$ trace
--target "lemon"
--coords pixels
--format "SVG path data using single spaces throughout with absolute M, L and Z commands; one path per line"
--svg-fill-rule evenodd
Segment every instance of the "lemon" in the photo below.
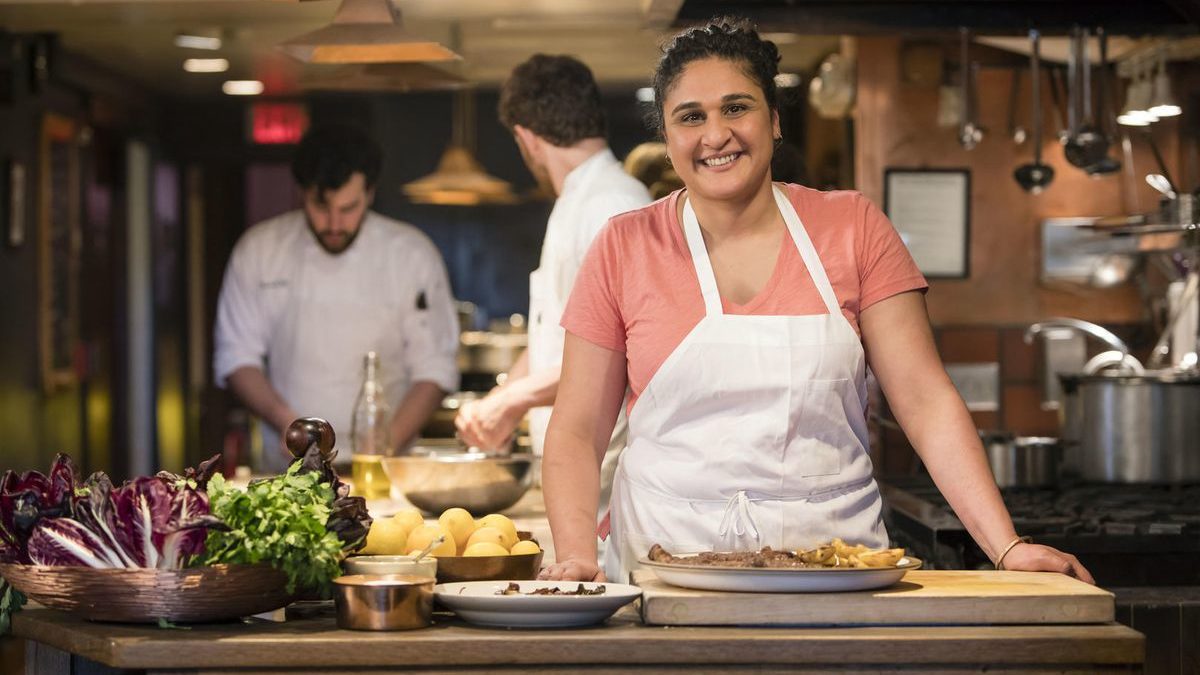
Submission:
M 372 554 L 395 555 L 403 554 L 406 549 L 409 532 L 402 524 L 388 518 L 374 520 L 368 532 L 364 548 L 359 551 L 363 554 Z
M 452 535 L 439 525 L 424 525 L 415 529 L 409 534 L 405 552 L 411 555 L 419 552 L 439 536 L 445 536 L 445 541 L 433 548 L 430 554 L 436 557 L 443 556 L 454 556 L 457 551 Z
M 406 532 L 410 532 L 416 528 L 424 525 L 424 519 L 422 513 L 416 509 L 406 509 L 393 514 L 392 519 L 403 526 Z
M 520 541 L 511 548 L 510 555 L 535 554 L 541 551 L 540 547 L 533 541 L 525 540 L 527 541 Z
M 467 543 L 466 549 L 480 543 L 489 543 L 503 548 L 506 555 L 509 549 L 505 544 L 504 533 L 492 527 L 482 527 L 474 532 L 470 537 Z
M 465 550 L 469 538 L 476 529 L 475 521 L 469 512 L 464 509 L 455 507 L 447 510 L 439 517 L 438 522 L 441 526 L 452 534 L 457 549 L 460 553 Z
M 508 550 L 517 543 L 518 539 L 517 531 L 514 523 L 508 517 L 498 514 L 489 514 L 480 519 L 478 524 L 480 528 L 493 528 L 499 530 L 504 536 L 504 542 L 501 544 Z
M 478 542 L 468 546 L 463 553 L 463 556 L 468 557 L 497 556 L 505 556 L 509 554 L 502 546 L 489 542 Z

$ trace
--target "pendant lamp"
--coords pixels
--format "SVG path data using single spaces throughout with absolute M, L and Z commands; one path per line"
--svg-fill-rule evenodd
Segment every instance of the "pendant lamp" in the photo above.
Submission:
M 286 41 L 278 45 L 281 50 L 299 60 L 308 63 L 345 64 L 448 61 L 462 58 L 456 52 L 438 42 L 413 35 L 405 31 L 401 25 L 400 14 L 390 0 L 342 0 L 330 25 Z
M 487 173 L 473 155 L 474 137 L 473 129 L 474 117 L 474 98 L 472 91 L 462 91 L 457 94 L 453 112 L 451 145 L 444 152 L 435 172 L 404 185 L 403 190 L 410 200 L 416 203 L 446 205 L 512 204 L 518 201 L 509 183 Z

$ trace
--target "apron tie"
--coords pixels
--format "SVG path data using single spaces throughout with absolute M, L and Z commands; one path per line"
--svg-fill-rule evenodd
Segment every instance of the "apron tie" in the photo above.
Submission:
M 726 502 L 726 506 L 718 532 L 719 537 L 725 538 L 732 526 L 734 534 L 739 537 L 744 536 L 749 530 L 756 542 L 760 540 L 760 535 L 750 510 L 751 501 L 744 490 L 739 490 Z

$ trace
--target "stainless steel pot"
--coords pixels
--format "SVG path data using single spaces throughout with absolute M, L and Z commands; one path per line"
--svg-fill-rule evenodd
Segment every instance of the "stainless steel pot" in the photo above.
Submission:
M 1061 449 L 1058 439 L 1043 437 L 1018 437 L 1005 433 L 981 433 L 982 439 L 991 469 L 997 484 L 1001 488 L 1050 486 L 1056 484 L 1061 456 Z
M 1200 481 L 1200 375 L 1150 371 L 1144 374 L 1061 374 L 1060 380 L 1067 398 L 1064 407 L 1064 441 L 1068 442 L 1066 468 L 1088 481 L 1126 483 L 1172 483 Z

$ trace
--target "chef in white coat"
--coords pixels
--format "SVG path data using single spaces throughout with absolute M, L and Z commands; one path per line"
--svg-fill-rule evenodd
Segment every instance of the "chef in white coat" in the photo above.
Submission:
M 683 32 L 667 45 L 654 77 L 655 102 L 669 155 L 686 188 L 645 208 L 616 217 L 598 236 L 582 265 L 562 321 L 567 331 L 561 381 L 546 442 L 542 483 L 557 556 L 542 578 L 625 581 L 654 543 L 674 552 L 809 548 L 835 537 L 877 548 L 889 544 L 868 452 L 865 375 L 869 365 L 930 474 L 970 533 L 999 568 L 1059 571 L 1091 581 L 1087 572 L 1073 556 L 1019 539 L 992 477 L 970 416 L 940 363 L 924 309 L 924 280 L 885 216 L 857 192 L 827 192 L 771 181 L 770 164 L 780 133 L 774 82 L 779 52 L 744 21 L 722 19 Z M 629 440 L 614 478 L 607 554 L 601 568 L 591 527 L 596 519 L 600 457 L 628 389 Z
M 218 385 L 230 388 L 263 423 L 264 471 L 285 469 L 290 457 L 279 441 L 280 431 L 299 416 L 319 416 L 331 422 L 338 437 L 339 460 L 349 462 L 351 413 L 363 376 L 363 355 L 372 350 L 378 354 L 384 389 L 394 412 L 389 432 L 394 448 L 411 442 L 447 392 L 457 389 L 458 322 L 443 261 L 435 245 L 417 228 L 370 211 L 383 156 L 374 141 L 356 127 L 333 125 L 311 129 L 298 145 L 291 169 L 303 196 L 303 208 L 252 226 L 238 240 L 227 267 L 219 298 L 215 332 L 214 374 Z
M 538 267 L 530 276 L 529 346 L 508 373 L 506 381 L 483 398 L 465 405 L 455 421 L 461 437 L 469 444 L 489 449 L 505 445 L 526 413 L 530 415 L 530 435 L 535 454 L 541 455 L 560 373 L 565 333 L 559 322 L 580 265 L 594 237 L 611 216 L 647 205 L 651 199 L 644 185 L 626 173 L 608 146 L 606 119 L 599 92 L 589 67 L 572 57 L 537 54 L 516 67 L 502 87 L 498 113 L 503 124 L 512 132 L 526 165 L 538 181 L 557 195 L 547 226 Z M 601 499 L 605 504 L 618 453 L 625 446 L 625 423 L 618 419 L 606 447 Z

